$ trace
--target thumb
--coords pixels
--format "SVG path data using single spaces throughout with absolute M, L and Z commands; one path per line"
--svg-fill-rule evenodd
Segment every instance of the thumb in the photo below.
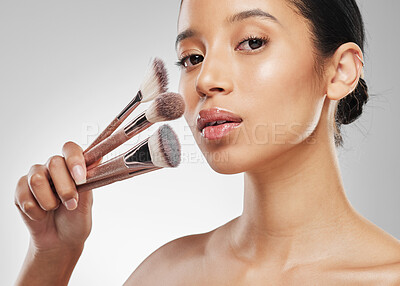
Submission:
M 93 204 L 93 195 L 92 190 L 87 191 L 78 193 L 79 194 L 78 199 L 78 204 L 76 210 L 81 213 L 86 214 L 91 213 L 92 208 Z
M 75 209 L 73 210 L 67 210 L 65 206 L 64 205 L 59 207 L 56 211 L 58 213 L 69 218 L 70 219 L 74 219 L 77 217 L 82 217 L 80 218 L 90 215 L 92 210 L 93 202 L 93 197 L 92 190 L 82 192 L 78 192 L 77 201 L 77 205 Z
M 78 198 L 77 207 L 73 210 L 67 210 L 65 206 L 60 206 L 56 211 L 56 223 L 62 225 L 62 229 L 90 229 L 92 221 L 92 213 L 93 197 L 92 190 L 78 193 Z

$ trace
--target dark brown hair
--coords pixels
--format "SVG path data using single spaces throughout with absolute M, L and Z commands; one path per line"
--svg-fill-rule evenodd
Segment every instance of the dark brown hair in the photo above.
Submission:
M 318 56 L 324 59 L 330 58 L 342 44 L 349 42 L 353 42 L 357 44 L 364 53 L 365 32 L 363 20 L 358 6 L 355 0 L 288 0 L 304 18 L 308 20 L 312 33 L 312 37 Z M 369 101 L 368 88 L 364 79 L 360 78 L 356 89 L 345 97 L 340 100 L 337 106 L 335 114 L 335 146 L 343 146 L 343 139 L 341 133 L 341 126 L 349 124 L 359 118 L 363 110 L 363 106 Z

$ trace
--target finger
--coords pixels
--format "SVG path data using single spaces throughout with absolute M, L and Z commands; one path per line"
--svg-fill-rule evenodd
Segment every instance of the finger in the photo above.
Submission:
M 48 211 L 58 208 L 60 201 L 56 196 L 51 188 L 49 181 L 50 176 L 49 175 L 46 166 L 42 165 L 35 165 L 31 167 L 31 168 L 28 174 L 28 184 L 31 191 L 36 200 L 40 206 L 43 210 Z
M 29 187 L 28 182 L 28 176 L 24 176 L 18 181 L 15 194 L 15 204 L 18 208 L 23 216 L 30 219 L 30 220 L 39 221 L 46 217 L 46 212 L 39 205 L 33 195 Z
M 64 158 L 60 156 L 52 156 L 46 164 L 47 168 L 56 191 L 59 197 L 65 206 L 69 210 L 73 210 L 77 207 L 78 199 L 78 193 L 73 178 L 72 178 L 68 169 Z
M 62 151 L 63 155 L 64 155 L 67 167 L 74 180 L 77 185 L 86 183 L 86 165 L 84 157 L 82 148 L 78 145 L 72 142 L 68 142 L 63 145 Z

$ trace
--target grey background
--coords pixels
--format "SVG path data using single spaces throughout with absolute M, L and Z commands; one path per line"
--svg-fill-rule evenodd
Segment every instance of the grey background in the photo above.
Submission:
M 13 203 L 15 183 L 34 163 L 44 163 L 51 155 L 60 154 L 63 143 L 71 139 L 84 147 L 95 138 L 91 134 L 103 129 L 131 98 L 138 88 L 151 57 L 159 56 L 165 60 L 170 74 L 170 90 L 177 91 L 179 71 L 174 65 L 176 58 L 174 43 L 179 1 L 165 0 L 132 1 L 76 0 L 64 1 L 44 0 L 0 0 L 0 120 L 1 124 L 0 205 L 1 222 L 0 251 L 1 285 L 9 285 L 14 282 L 27 250 L 29 235 Z M 216 174 L 206 163 L 183 119 L 170 123 L 180 137 L 183 149 L 183 161 L 179 169 L 158 171 L 94 191 L 93 230 L 71 279 L 70 285 L 121 285 L 136 267 L 154 250 L 171 240 L 185 235 L 209 231 L 240 215 L 242 210 L 243 174 L 227 176 Z M 339 151 L 340 163 L 347 194 L 353 206 L 367 218 L 400 240 L 399 139 L 399 53 L 400 43 L 398 38 L 400 23 L 398 16 L 400 2 L 396 0 L 359 0 L 367 28 L 366 77 L 371 93 L 375 93 L 360 120 L 345 129 L 345 148 Z M 156 130 L 154 126 L 130 143 L 123 146 L 112 155 L 127 149 Z M 142 105 L 139 112 L 148 106 Z

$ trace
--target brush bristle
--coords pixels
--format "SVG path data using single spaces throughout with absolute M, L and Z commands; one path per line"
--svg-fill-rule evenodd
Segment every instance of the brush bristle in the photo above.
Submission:
M 165 66 L 165 63 L 159 58 L 155 58 L 153 62 L 153 68 L 156 72 L 156 78 L 158 79 L 160 88 L 159 93 L 162 93 L 167 92 L 168 88 L 169 81 L 168 72 Z
M 148 144 L 151 158 L 154 165 L 158 167 L 176 167 L 180 164 L 181 158 L 181 147 L 177 135 L 169 125 L 165 124 L 160 127 L 157 130 L 154 134 L 149 137 Z
M 148 121 L 152 123 L 174 120 L 181 117 L 185 110 L 185 103 L 183 98 L 180 94 L 171 92 L 166 92 L 158 96 L 147 110 L 145 115 Z
M 168 82 L 169 84 L 168 73 L 166 69 L 164 62 L 159 58 L 155 58 L 153 61 L 151 66 L 147 72 L 145 76 L 142 84 L 140 88 L 143 98 L 141 102 L 147 102 L 153 100 L 157 96 L 162 93 L 166 92 L 168 89 Z

